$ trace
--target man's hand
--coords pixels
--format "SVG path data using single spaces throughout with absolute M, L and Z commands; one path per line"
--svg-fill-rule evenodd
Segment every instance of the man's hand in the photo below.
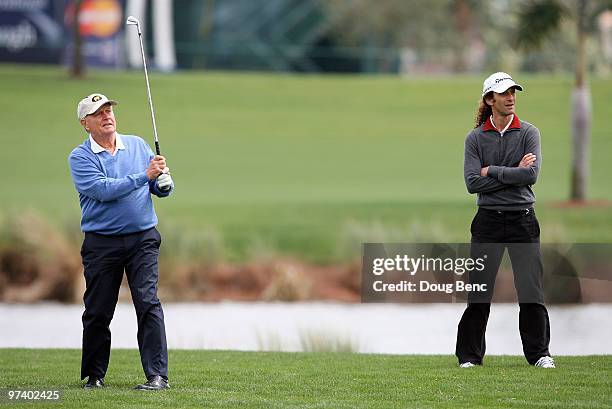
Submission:
M 160 175 L 161 175 L 166 167 L 166 161 L 164 157 L 157 154 L 151 161 L 146 171 L 147 178 L 150 180 L 154 180 Z
M 173 182 L 171 176 L 169 172 L 169 168 L 166 167 L 163 171 L 163 172 L 157 179 L 157 184 L 158 188 L 162 191 L 168 191 L 171 187 Z
M 483 178 L 484 177 L 488 176 L 488 171 L 489 167 L 487 166 L 488 167 L 481 168 L 480 174 Z
M 521 160 L 518 166 L 519 167 L 528 167 L 532 165 L 536 160 L 536 156 L 535 155 L 531 153 L 527 153 Z

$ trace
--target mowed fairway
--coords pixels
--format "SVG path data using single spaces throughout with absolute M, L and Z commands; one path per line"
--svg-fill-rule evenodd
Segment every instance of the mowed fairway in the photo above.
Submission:
M 357 256 L 345 248 L 363 241 L 468 241 L 470 224 L 476 200 L 465 191 L 462 172 L 464 138 L 471 126 L 482 82 L 480 77 L 417 78 L 337 76 L 300 76 L 203 72 L 193 72 L 150 76 L 162 152 L 167 158 L 177 186 L 172 199 L 156 201 L 162 233 L 172 231 L 174 235 L 202 232 L 220 242 L 226 259 L 244 259 L 265 251 L 296 255 L 310 260 L 328 261 Z M 28 208 L 49 216 L 58 225 L 76 227 L 80 215 L 77 197 L 68 172 L 67 155 L 86 136 L 76 120 L 76 102 L 95 90 L 119 101 L 116 111 L 119 132 L 137 134 L 153 142 L 144 79 L 141 72 L 91 71 L 85 80 L 70 80 L 63 68 L 2 65 L 0 109 L 4 130 L 0 133 L 4 169 L 11 175 L 3 189 L 0 212 L 10 215 Z M 612 240 L 612 209 L 608 204 L 568 209 L 556 205 L 568 198 L 570 161 L 569 102 L 573 78 L 518 75 L 517 79 L 527 91 L 518 94 L 518 116 L 537 125 L 542 130 L 543 170 L 535 188 L 544 241 L 606 242 Z M 612 201 L 610 182 L 612 142 L 610 122 L 611 80 L 593 79 L 592 84 L 594 119 L 592 131 L 592 175 L 588 195 L 593 199 Z
M 485 366 L 465 370 L 457 367 L 453 356 L 400 356 L 339 353 L 295 353 L 204 351 L 170 351 L 170 374 L 171 390 L 159 392 L 143 392 L 130 389 L 143 378 L 137 350 L 116 350 L 112 352 L 110 366 L 106 379 L 107 387 L 101 390 L 83 391 L 79 379 L 80 350 L 18 350 L 0 349 L 1 366 L 0 389 L 60 390 L 63 395 L 61 405 L 37 403 L 35 407 L 94 408 L 192 407 L 200 408 L 498 408 L 611 408 L 612 404 L 610 369 L 612 362 L 611 356 L 557 357 L 558 369 L 546 370 L 530 367 L 522 357 L 496 356 L 487 358 Z

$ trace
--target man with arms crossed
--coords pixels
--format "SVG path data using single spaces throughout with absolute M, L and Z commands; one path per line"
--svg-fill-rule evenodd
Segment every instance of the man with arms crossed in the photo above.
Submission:
M 470 283 L 487 284 L 487 292 L 469 292 L 467 307 L 458 326 L 456 353 L 460 366 L 464 368 L 482 365 L 485 352 L 485 332 L 488 319 L 495 280 L 504 251 L 507 246 L 512 264 L 519 305 L 519 329 L 525 356 L 529 364 L 545 368 L 555 368 L 548 349 L 550 337 L 549 317 L 545 306 L 542 285 L 543 271 L 539 244 L 540 230 L 534 211 L 535 196 L 531 186 L 536 183 L 541 164 L 540 133 L 536 127 L 519 119 L 515 112 L 515 90 L 523 90 L 507 73 L 497 72 L 484 81 L 482 96 L 477 113 L 475 127 L 468 135 L 465 142 L 464 172 L 465 182 L 469 193 L 477 193 L 478 211 L 471 224 L 471 258 L 485 258 L 485 268 L 481 271 L 470 271 Z
M 81 379 L 88 378 L 85 389 L 103 387 L 110 356 L 111 336 L 109 326 L 113 316 L 123 275 L 125 269 L 137 317 L 138 329 L 137 336 L 141 360 L 147 381 L 135 389 L 152 390 L 168 388 L 168 360 L 163 310 L 157 295 L 158 273 L 158 259 L 161 236 L 156 229 L 157 221 L 151 196 L 167 197 L 174 187 L 164 156 L 154 156 L 149 146 L 140 137 L 117 134 L 113 106 L 118 103 L 96 92 L 80 101 L 77 108 L 78 119 L 89 137 L 69 154 L 69 164 L 72 178 L 79 196 L 82 213 L 81 228 L 85 235 L 81 250 L 86 286 L 84 297 L 85 311 L 83 315 L 83 342 Z

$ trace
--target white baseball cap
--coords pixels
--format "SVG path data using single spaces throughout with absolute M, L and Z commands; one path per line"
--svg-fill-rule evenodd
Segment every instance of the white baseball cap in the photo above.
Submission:
M 117 105 L 117 101 L 109 100 L 105 95 L 98 93 L 94 93 L 89 95 L 83 99 L 78 103 L 77 110 L 77 116 L 79 121 L 84 118 L 88 115 L 95 113 L 100 107 L 106 104 Z
M 513 87 L 521 91 L 523 90 L 522 86 L 514 82 L 512 78 L 509 74 L 502 72 L 496 72 L 488 77 L 484 82 L 482 96 L 484 97 L 487 93 L 491 92 L 502 93 L 509 89 L 509 88 Z

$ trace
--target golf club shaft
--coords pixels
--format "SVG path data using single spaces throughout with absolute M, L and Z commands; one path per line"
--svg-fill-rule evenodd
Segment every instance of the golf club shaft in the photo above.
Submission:
M 161 155 L 158 139 L 155 117 L 150 88 L 144 49 L 142 38 L 142 34 L 139 25 L 137 27 L 139 39 L 144 71 L 147 89 L 147 92 L 150 109 L 152 121 L 154 136 L 155 147 L 157 155 Z

